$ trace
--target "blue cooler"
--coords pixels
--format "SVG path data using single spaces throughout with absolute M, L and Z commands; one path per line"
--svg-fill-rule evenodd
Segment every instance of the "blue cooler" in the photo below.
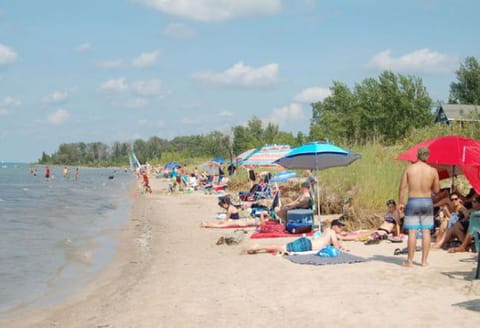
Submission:
M 310 232 L 313 228 L 313 210 L 309 209 L 295 209 L 287 211 L 286 230 L 291 233 L 295 233 L 296 234 L 301 233 L 305 233 Z

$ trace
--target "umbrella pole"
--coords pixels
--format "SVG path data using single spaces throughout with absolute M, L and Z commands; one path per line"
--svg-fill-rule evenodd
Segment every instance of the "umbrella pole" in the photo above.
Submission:
M 317 198 L 317 206 L 318 224 L 318 229 L 321 233 L 322 231 L 320 215 L 320 187 L 319 180 L 315 175 L 316 180 Z
M 452 170 L 452 177 L 451 188 L 450 192 L 452 193 L 454 191 L 455 179 L 455 165 L 453 165 Z

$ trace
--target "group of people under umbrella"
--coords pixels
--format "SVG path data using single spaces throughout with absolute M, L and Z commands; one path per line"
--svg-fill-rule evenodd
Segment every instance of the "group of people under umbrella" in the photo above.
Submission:
M 413 263 L 413 257 L 416 247 L 417 232 L 421 230 L 422 238 L 422 265 L 428 265 L 428 252 L 430 248 L 430 232 L 433 227 L 433 205 L 432 194 L 440 192 L 439 179 L 451 178 L 453 188 L 455 178 L 462 173 L 471 185 L 473 191 L 480 190 L 480 141 L 460 136 L 446 136 L 427 140 L 418 144 L 401 154 L 397 159 L 409 161 L 410 165 L 406 167 L 401 179 L 398 208 L 404 215 L 404 225 L 408 231 L 408 255 L 406 265 L 410 267 Z M 346 166 L 359 159 L 360 155 L 326 142 L 312 142 L 288 151 L 285 155 L 273 161 L 287 169 L 307 169 L 315 171 L 326 169 L 331 167 Z M 292 171 L 285 171 L 273 179 L 285 179 L 296 174 Z M 468 229 L 467 240 L 471 240 L 475 233 L 474 229 Z M 320 199 L 320 189 L 316 180 L 317 199 Z M 320 219 L 320 207 L 317 205 L 318 217 Z M 477 224 L 476 220 L 471 226 L 475 228 Z M 477 220 L 477 215 L 471 216 Z M 480 204 L 478 208 L 472 210 L 480 210 Z M 475 197 L 472 202 L 476 202 Z

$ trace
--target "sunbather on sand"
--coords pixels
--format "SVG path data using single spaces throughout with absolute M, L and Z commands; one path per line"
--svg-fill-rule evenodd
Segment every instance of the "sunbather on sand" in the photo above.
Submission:
M 224 198 L 219 202 L 219 206 L 227 210 L 224 220 L 209 221 L 205 221 L 201 223 L 201 227 L 208 228 L 223 228 L 235 226 L 254 226 L 256 223 L 255 219 L 251 218 L 240 218 L 240 214 L 235 206 L 230 202 L 228 198 Z
M 251 254 L 255 254 L 259 252 L 270 252 L 272 251 L 281 253 L 298 252 L 305 252 L 315 250 L 319 250 L 329 245 L 332 245 L 338 249 L 343 250 L 343 249 L 339 244 L 337 235 L 343 229 L 344 225 L 340 220 L 333 220 L 331 223 L 331 228 L 326 230 L 322 235 L 315 239 L 311 239 L 304 237 L 302 237 L 292 242 L 285 244 L 275 244 L 255 245 L 248 249 L 244 250 L 245 253 Z
M 387 211 L 384 217 L 384 222 L 375 230 L 364 230 L 360 231 L 355 234 L 351 234 L 344 236 L 338 237 L 342 240 L 349 241 L 367 241 L 371 240 L 376 241 L 384 239 L 387 239 L 390 233 L 394 233 L 398 236 L 400 233 L 400 229 L 399 220 L 400 214 L 393 199 L 389 199 L 386 203 Z

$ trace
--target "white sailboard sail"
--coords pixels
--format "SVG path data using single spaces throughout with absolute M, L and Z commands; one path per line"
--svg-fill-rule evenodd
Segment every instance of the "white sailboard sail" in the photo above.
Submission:
M 129 154 L 130 168 L 134 171 L 135 171 L 142 166 L 141 165 L 135 154 L 134 150 L 134 146 L 132 143 L 131 145 Z

